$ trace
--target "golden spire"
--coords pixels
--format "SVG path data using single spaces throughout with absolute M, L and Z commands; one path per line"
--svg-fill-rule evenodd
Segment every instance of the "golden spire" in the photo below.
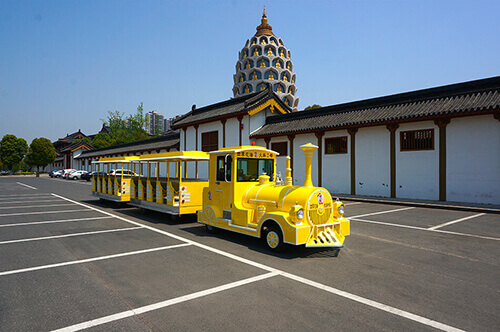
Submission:
M 256 28 L 257 30 L 255 36 L 267 35 L 268 36 L 274 35 L 272 31 L 272 27 L 268 24 L 265 9 L 265 5 L 261 21 L 261 24 Z

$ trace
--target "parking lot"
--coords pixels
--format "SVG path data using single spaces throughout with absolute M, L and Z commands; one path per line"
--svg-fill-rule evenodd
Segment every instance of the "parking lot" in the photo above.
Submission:
M 210 235 L 193 218 L 173 219 L 159 213 L 141 213 L 138 209 L 99 201 L 91 196 L 90 182 L 28 177 L 8 177 L 0 180 L 0 331 L 94 330 L 166 331 L 171 330 L 349 330 L 394 330 L 497 331 L 500 327 L 500 249 L 500 214 L 346 201 L 346 216 L 351 219 L 351 233 L 337 258 L 332 250 L 291 247 L 281 254 L 271 254 L 259 240 L 228 232 Z

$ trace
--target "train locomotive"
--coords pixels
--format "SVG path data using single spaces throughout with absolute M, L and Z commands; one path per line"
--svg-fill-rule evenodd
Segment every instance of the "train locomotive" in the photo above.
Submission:
M 322 247 L 341 248 L 350 230 L 349 220 L 344 217 L 344 203 L 333 199 L 326 188 L 314 187 L 311 178 L 311 168 L 313 153 L 319 147 L 309 144 L 300 146 L 305 155 L 306 169 L 305 180 L 302 186 L 292 185 L 290 157 L 287 157 L 286 177 L 283 185 L 275 172 L 277 152 L 256 146 L 245 146 L 226 148 L 210 152 L 209 183 L 203 190 L 203 208 L 197 215 L 198 222 L 204 224 L 209 232 L 214 232 L 219 228 L 262 238 L 271 250 L 280 250 L 284 244 L 301 245 L 308 247 Z

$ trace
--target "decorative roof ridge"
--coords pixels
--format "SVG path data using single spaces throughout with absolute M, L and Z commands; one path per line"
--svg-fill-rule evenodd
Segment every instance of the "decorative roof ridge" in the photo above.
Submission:
M 500 76 L 497 76 L 488 78 L 436 87 L 401 93 L 339 104 L 327 106 L 310 110 L 295 112 L 274 117 L 268 117 L 265 124 L 275 123 L 292 120 L 304 119 L 305 118 L 352 112 L 367 108 L 377 108 L 408 103 L 416 103 L 428 100 L 435 100 L 443 98 L 451 98 L 463 95 L 487 92 L 487 91 L 500 90 Z
M 258 91 L 260 92 L 256 92 L 248 94 L 247 94 L 226 100 L 217 103 L 204 106 L 200 108 L 195 108 L 180 117 L 174 121 L 173 125 L 179 121 L 192 114 L 198 114 L 206 112 L 212 110 L 212 109 L 222 107 L 239 103 L 244 102 L 248 99 L 252 98 L 253 96 L 257 95 L 262 92 Z
M 173 139 L 180 138 L 180 132 L 175 131 L 166 135 L 156 137 L 143 140 L 125 143 L 105 147 L 97 149 L 92 150 L 92 152 L 97 152 L 112 149 L 119 148 L 136 145 L 140 144 L 144 144 L 151 143 L 158 141 L 169 140 Z

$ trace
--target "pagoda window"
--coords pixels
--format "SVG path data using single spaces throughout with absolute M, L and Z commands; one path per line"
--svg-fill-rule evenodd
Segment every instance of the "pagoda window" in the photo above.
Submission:
M 282 46 L 284 46 L 284 44 L 281 38 L 279 40 L 279 44 Z
M 279 83 L 274 85 L 273 91 L 279 93 L 285 93 L 286 91 L 283 85 Z
M 253 92 L 253 88 L 250 84 L 246 84 L 243 90 L 243 93 L 249 93 Z
M 266 58 L 262 58 L 258 60 L 257 61 L 257 66 L 260 67 L 269 67 L 269 60 L 265 59 Z
M 261 37 L 259 41 L 260 44 L 262 45 L 266 45 L 268 42 L 266 37 Z
M 293 66 L 291 62 L 292 61 L 288 61 L 286 66 L 287 70 L 291 71 L 293 70 Z
M 276 52 L 275 51 L 273 47 L 268 47 L 265 52 L 267 56 L 271 56 L 275 55 Z
M 280 76 L 282 76 L 281 79 L 282 80 L 286 82 L 289 82 L 290 80 L 289 75 L 286 73 L 284 73 Z
M 273 66 L 277 68 L 283 68 L 283 62 L 281 60 L 277 59 L 273 61 L 274 65 Z
M 262 83 L 261 83 L 257 85 L 256 91 L 262 91 L 266 89 L 266 84 Z

